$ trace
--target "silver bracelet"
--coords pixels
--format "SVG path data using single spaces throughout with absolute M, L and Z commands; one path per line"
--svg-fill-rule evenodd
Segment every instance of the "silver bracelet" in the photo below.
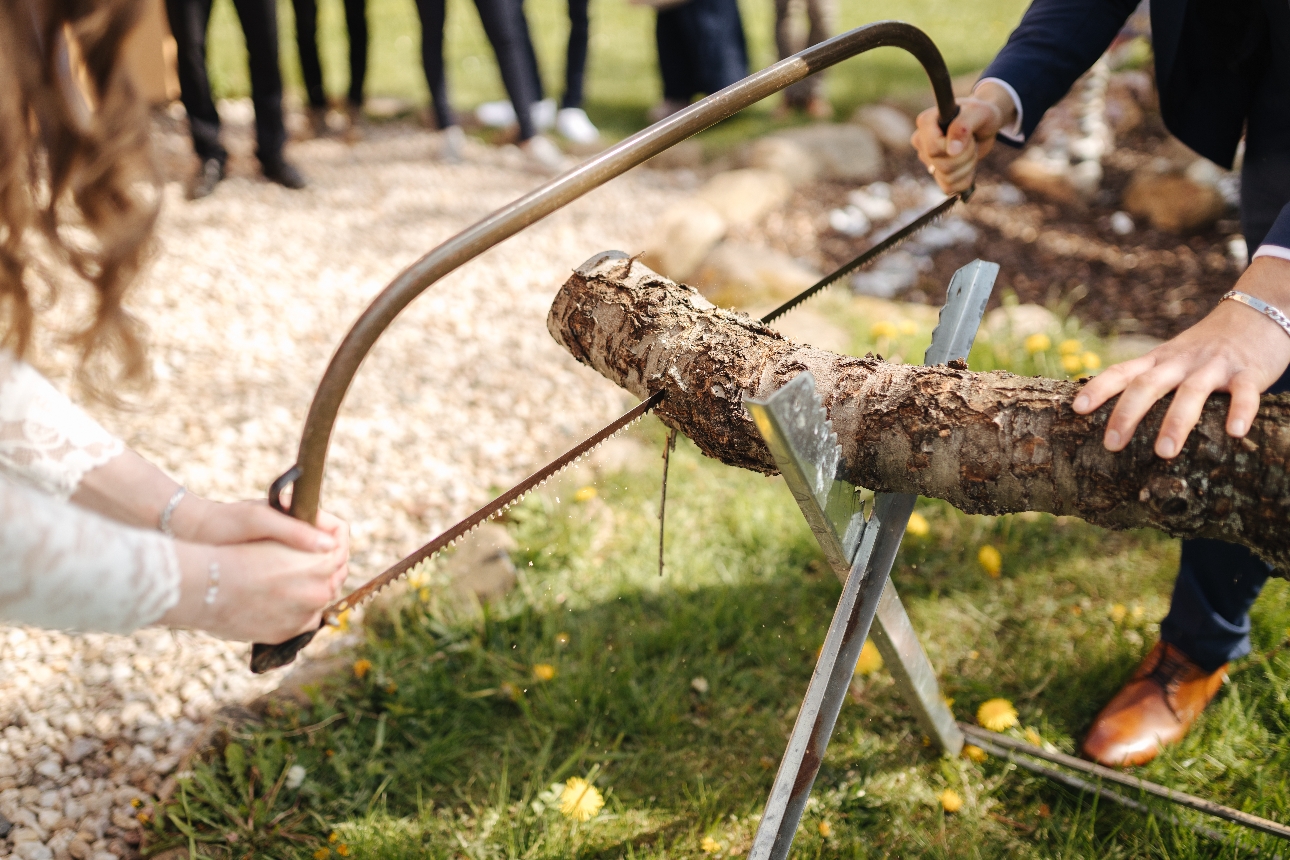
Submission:
M 1282 328 L 1290 336 L 1290 318 L 1279 309 L 1251 295 L 1235 290 L 1230 290 L 1223 296 L 1221 300 L 1231 300 L 1241 303 L 1266 316 Z
M 171 497 L 163 509 L 159 517 L 158 526 L 159 531 L 168 536 L 174 538 L 174 533 L 171 527 L 171 519 L 175 510 L 182 499 L 187 493 L 186 487 L 180 486 Z
M 217 561 L 211 561 L 208 570 L 208 579 L 207 590 L 204 599 L 204 604 L 209 605 L 214 603 L 218 595 L 220 579 L 220 569 Z

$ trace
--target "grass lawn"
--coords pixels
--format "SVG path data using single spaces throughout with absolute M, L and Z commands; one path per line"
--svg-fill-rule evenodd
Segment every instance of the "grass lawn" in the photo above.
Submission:
M 645 111 L 660 98 L 651 9 L 621 0 L 592 0 L 590 53 L 587 82 L 587 111 L 610 137 L 622 137 L 646 125 Z M 1024 0 L 958 3 L 947 0 L 892 0 L 880 5 L 854 0 L 840 0 L 838 32 L 876 20 L 901 19 L 923 28 L 939 44 L 954 75 L 983 67 L 1003 43 L 1025 7 Z M 412 0 L 369 0 L 370 53 L 367 94 L 402 97 L 422 106 L 429 98 L 420 64 L 420 26 Z M 449 0 L 445 40 L 450 94 L 457 109 L 468 109 L 483 101 L 505 97 L 496 64 L 473 4 L 467 0 Z M 911 88 L 927 89 L 925 77 L 915 61 L 898 49 L 883 49 L 841 65 L 829 76 L 829 95 L 844 117 L 859 103 Z M 248 95 L 249 84 L 244 45 L 231 0 L 215 0 L 210 36 L 210 61 L 213 89 L 219 97 Z M 558 97 L 563 89 L 564 48 L 568 30 L 567 8 L 561 0 L 527 0 L 526 7 L 548 94 Z M 326 87 L 332 95 L 342 96 L 348 83 L 346 37 L 341 0 L 320 0 L 320 40 Z M 776 60 L 773 36 L 774 13 L 772 0 L 740 0 L 753 70 L 763 68 Z M 279 0 L 283 68 L 289 89 L 303 96 L 294 36 L 294 18 L 289 0 Z M 752 116 L 733 124 L 747 134 L 765 125 L 773 100 L 748 109 Z
M 440 566 L 422 568 L 412 588 L 366 627 L 366 642 L 334 678 L 308 690 L 308 705 L 275 704 L 262 719 L 222 736 L 183 779 L 170 805 L 152 813 L 151 847 L 189 846 L 204 857 L 681 858 L 744 856 L 839 592 L 784 484 L 705 460 L 683 439 L 674 457 L 669 490 L 666 572 L 657 570 L 657 498 L 662 426 L 649 419 L 632 432 L 646 452 L 637 465 L 567 480 L 525 500 L 505 521 L 518 544 L 519 588 L 483 611 L 448 600 Z M 917 507 L 928 528 L 907 538 L 893 575 L 957 716 L 970 721 L 983 700 L 1003 696 L 1015 703 L 1022 725 L 1008 731 L 1072 751 L 1087 722 L 1155 640 L 1177 561 L 1177 543 L 1152 532 L 1115 533 L 1045 515 L 973 517 L 924 499 Z M 793 857 L 1193 858 L 1271 856 L 1272 840 L 1205 822 L 1230 835 L 1231 844 L 1212 843 L 1191 830 L 1053 785 L 994 759 L 943 758 L 928 746 L 884 670 L 855 678 L 795 846 Z M 1255 654 L 1232 668 L 1232 681 L 1187 741 L 1142 770 L 1149 778 L 1279 820 L 1290 818 L 1288 719 L 1290 588 L 1274 579 L 1254 613 Z M 833 294 L 812 306 L 855 331 L 854 350 L 918 356 L 931 333 L 927 318 L 865 320 L 853 299 Z M 975 349 L 972 367 L 1010 366 L 1027 373 L 1057 367 L 1057 345 L 1033 355 L 1003 338 Z M 582 823 L 561 813 L 561 782 L 584 777 L 604 796 L 604 810 Z M 1002 553 L 1002 574 L 993 578 L 976 561 L 985 544 Z M 950 787 L 965 801 L 956 814 L 944 812 L 937 796 Z M 1099 348 L 1072 324 L 1067 334 Z

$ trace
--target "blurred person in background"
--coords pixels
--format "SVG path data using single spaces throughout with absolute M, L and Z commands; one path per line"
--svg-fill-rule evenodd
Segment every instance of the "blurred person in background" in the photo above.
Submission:
M 315 136 L 325 136 L 328 132 L 326 120 L 328 106 L 318 49 L 317 30 L 317 0 L 292 0 L 296 25 L 296 38 L 302 74 L 309 104 L 310 123 Z M 342 0 L 348 36 L 348 52 L 350 76 L 346 102 L 348 119 L 347 138 L 353 142 L 360 135 L 369 39 L 366 15 L 366 0 Z
M 836 0 L 775 0 L 776 23 L 775 34 L 778 54 L 780 61 L 830 38 L 836 16 Z M 824 93 L 824 74 L 818 73 L 787 87 L 783 92 L 783 99 L 780 114 L 801 110 L 816 120 L 830 120 L 834 112 Z M 800 11 L 807 24 L 804 44 L 795 31 L 797 27 L 794 6 L 800 7 Z
M 1145 413 L 1163 396 L 1174 393 L 1153 449 L 1162 460 L 1180 452 L 1211 392 L 1230 393 L 1226 432 L 1244 438 L 1257 414 L 1261 392 L 1290 391 L 1290 335 L 1266 308 L 1290 313 L 1290 43 L 1290 5 L 1283 0 L 1240 0 L 1207 4 L 1157 0 L 1150 7 L 1157 87 L 1164 125 L 1185 144 L 1215 163 L 1230 166 L 1244 134 L 1240 214 L 1251 262 L 1227 296 L 1199 323 L 1138 359 L 1112 366 L 1086 384 L 1072 405 L 1076 412 L 1087 415 L 1118 395 L 1102 441 L 1109 451 L 1123 451 Z M 1150 762 L 1164 745 L 1180 740 L 1222 685 L 1227 663 L 1251 652 L 1249 612 L 1271 570 L 1246 547 L 1212 540 L 1182 540 L 1180 568 L 1158 642 L 1125 685 L 1096 717 L 1082 747 L 1086 756 L 1110 766 Z M 932 110 L 920 114 L 912 143 L 942 189 L 948 193 L 971 187 L 978 162 L 997 140 L 1022 146 L 1044 114 L 1105 51 L 1138 4 L 1137 0 L 1036 0 L 968 98 L 958 99 L 962 111 L 943 135 Z
M 668 0 L 643 0 L 657 9 L 656 36 L 659 65 L 663 88 L 663 100 L 650 111 L 650 122 L 657 122 L 687 107 L 695 95 L 709 95 L 745 77 L 748 72 L 748 58 L 744 32 L 737 0 L 683 0 L 679 4 Z
M 518 0 L 524 25 L 523 35 L 531 77 L 537 84 L 538 101 L 533 104 L 533 116 L 536 127 L 543 131 L 553 128 L 565 139 L 575 144 L 588 145 L 599 141 L 599 132 L 583 109 L 585 72 L 589 45 L 589 0 L 569 0 L 568 7 L 570 30 L 566 48 L 565 89 L 558 108 L 554 99 L 543 98 L 542 80 L 526 17 L 523 16 L 522 0 Z M 507 127 L 516 121 L 513 107 L 508 100 L 483 103 L 477 110 L 477 116 L 483 124 L 495 127 Z
M 168 18 L 176 43 L 181 99 L 188 116 L 194 147 L 200 161 L 199 171 L 187 189 L 190 200 L 209 196 L 225 175 L 228 153 L 219 141 L 220 119 L 212 95 L 206 61 L 207 33 L 213 0 L 166 0 Z M 276 4 L 271 0 L 232 0 L 244 32 L 248 56 L 257 140 L 257 156 L 266 179 L 290 189 L 303 189 L 307 184 L 299 171 L 285 160 L 283 151 L 286 140 L 282 103 L 282 80 L 279 60 Z
M 540 134 L 533 115 L 533 107 L 539 99 L 540 82 L 533 77 L 529 56 L 527 25 L 518 0 L 474 0 L 485 32 L 493 48 L 518 127 L 518 143 L 534 167 L 547 173 L 563 167 L 563 155 L 549 139 Z M 431 97 L 431 108 L 438 128 L 444 132 L 444 157 L 450 161 L 460 160 L 465 140 L 450 103 L 446 84 L 443 39 L 446 16 L 446 0 L 415 0 L 422 27 L 422 63 Z
M 82 288 L 93 300 L 68 339 L 79 353 L 78 378 L 89 391 L 114 400 L 127 384 L 140 382 L 148 365 L 140 324 L 122 304 L 149 251 L 162 189 L 153 166 L 147 112 L 119 58 L 140 6 L 131 0 L 5 0 L 0 3 L 0 621 L 62 630 L 125 633 L 152 624 L 204 630 L 222 638 L 278 642 L 318 626 L 322 609 L 337 596 L 347 573 L 348 535 L 344 522 L 321 514 L 316 529 L 256 502 L 220 504 L 188 492 L 81 411 L 24 360 L 57 289 Z M 68 56 L 84 57 L 84 69 L 73 69 Z

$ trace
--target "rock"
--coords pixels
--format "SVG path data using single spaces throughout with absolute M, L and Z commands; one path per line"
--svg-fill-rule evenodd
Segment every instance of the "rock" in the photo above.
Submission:
M 458 547 L 457 551 L 449 560 L 446 566 L 453 587 L 461 592 L 472 594 L 482 601 L 496 598 L 508 593 L 516 584 L 517 574 L 509 554 L 519 548 L 505 527 L 492 523 L 486 523 L 470 534 Z
M 748 167 L 773 171 L 781 175 L 793 185 L 799 185 L 815 180 L 820 171 L 820 166 L 810 152 L 800 144 L 781 136 L 767 136 L 754 141 L 747 149 L 744 160 Z
M 731 226 L 757 223 L 770 212 L 786 203 L 793 192 L 789 181 L 779 173 L 765 169 L 747 168 L 718 173 L 699 189 L 697 196 L 712 207 Z
M 906 250 L 898 250 L 886 254 L 877 261 L 873 267 L 859 272 L 852 276 L 850 282 L 853 291 L 860 295 L 888 299 L 911 288 L 918 283 L 921 273 L 930 270 L 932 266 L 930 259 L 913 255 Z
M 694 275 L 694 284 L 712 303 L 725 307 L 736 307 L 742 310 L 758 309 L 769 303 L 777 303 L 794 295 L 818 281 L 820 274 L 785 254 L 761 247 L 731 242 L 719 245 L 703 262 Z
M 39 842 L 23 842 L 14 844 L 14 855 L 22 860 L 53 860 L 54 855 L 51 849 L 45 845 Z
M 1054 334 L 1060 326 L 1056 316 L 1048 309 L 1035 304 L 1018 304 L 999 307 L 987 313 L 983 319 L 982 328 L 992 336 L 999 337 L 1009 337 L 1020 340 L 1033 334 L 1042 333 Z
M 12 822 L 2 814 L 0 814 L 0 839 L 5 839 L 13 828 Z
M 1009 175 L 1013 182 L 1024 191 L 1039 195 L 1058 202 L 1073 203 L 1081 199 L 1074 183 L 1069 162 L 1064 156 L 1051 156 L 1039 147 L 1033 147 L 1022 157 L 1015 160 L 1009 167 Z
M 89 860 L 92 850 L 90 844 L 78 838 L 72 840 L 68 845 L 67 850 L 69 855 L 77 860 Z
M 1222 195 L 1213 185 L 1198 183 L 1183 173 L 1175 171 L 1160 173 L 1151 167 L 1137 172 L 1124 192 L 1123 207 L 1131 215 L 1144 218 L 1156 229 L 1177 234 L 1191 233 L 1211 227 L 1225 212 L 1226 205 Z
M 642 259 L 648 267 L 674 280 L 684 282 L 726 233 L 727 223 L 716 209 L 704 201 L 696 199 L 675 205 L 664 213 L 655 227 L 653 236 Z
M 812 155 L 819 167 L 819 178 L 863 183 L 878 179 L 883 169 L 883 154 L 875 134 L 866 127 L 852 124 L 826 124 L 822 123 L 780 132 L 774 136 L 797 143 Z
M 645 162 L 645 166 L 653 169 L 668 170 L 688 169 L 693 170 L 702 167 L 704 160 L 704 150 L 701 142 L 694 140 L 686 140 L 676 144 Z
M 911 148 L 910 140 L 915 131 L 915 123 L 907 114 L 897 108 L 882 104 L 860 106 L 852 117 L 852 122 L 860 124 L 872 131 L 880 143 L 890 151 L 903 152 Z

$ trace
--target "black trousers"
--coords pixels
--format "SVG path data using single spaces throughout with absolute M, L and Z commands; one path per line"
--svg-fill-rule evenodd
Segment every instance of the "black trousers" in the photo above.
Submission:
M 664 99 L 688 103 L 695 94 L 711 94 L 747 76 L 748 60 L 745 39 L 737 0 L 690 0 L 682 4 L 657 12 L 656 35 Z
M 327 105 L 317 41 L 317 0 L 292 0 L 295 15 L 296 39 L 304 82 L 309 102 L 312 107 L 321 108 Z M 350 79 L 347 100 L 354 107 L 362 106 L 366 71 L 369 39 L 366 15 L 366 0 L 343 0 L 343 4 L 349 43 L 349 57 Z
M 1243 546 L 1209 539 L 1183 540 L 1179 575 L 1174 587 L 1170 610 L 1161 624 L 1161 638 L 1179 648 L 1197 664 L 1210 671 L 1251 651 L 1249 612 L 1270 573 L 1270 567 Z M 1251 253 L 1261 244 L 1283 208 L 1290 202 L 1290 114 L 1284 109 L 1290 102 L 1290 9 L 1283 0 L 1263 0 L 1269 19 L 1266 31 L 1271 42 L 1269 67 L 1257 90 L 1247 119 L 1246 148 L 1241 177 L 1241 227 Z M 1290 391 L 1290 369 L 1268 391 L 1272 392 Z
M 485 32 L 494 50 L 504 84 L 517 116 L 521 141 L 534 137 L 536 132 L 531 115 L 531 105 L 540 99 L 540 80 L 533 77 L 530 65 L 531 45 L 519 0 L 474 0 Z M 446 9 L 446 0 L 415 0 L 422 27 L 422 62 L 438 127 L 443 128 L 456 124 L 447 94 L 443 56 L 443 38 Z
M 214 158 L 223 163 L 227 158 L 227 152 L 219 141 L 220 120 L 212 97 L 206 63 L 206 39 L 212 0 L 165 0 L 172 33 L 176 39 L 181 98 L 188 115 L 195 151 L 203 161 Z M 276 7 L 272 0 L 234 0 L 234 5 L 244 32 L 248 53 L 257 138 L 257 156 L 262 164 L 273 165 L 281 162 L 286 135 L 283 121 L 281 72 L 279 67 Z
M 589 42 L 589 0 L 569 0 L 568 7 L 570 30 L 566 51 L 565 86 L 561 108 L 581 108 L 584 98 L 584 82 Z M 538 83 L 537 89 L 538 101 L 543 97 L 540 72 L 525 18 L 524 40 L 531 78 Z

